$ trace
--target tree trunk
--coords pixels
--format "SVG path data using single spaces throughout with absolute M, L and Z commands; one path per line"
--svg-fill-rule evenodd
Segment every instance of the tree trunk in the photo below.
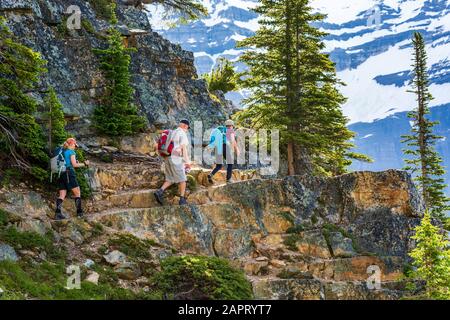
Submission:
M 427 187 L 425 181 L 428 174 L 426 168 L 426 144 L 425 137 L 426 133 L 425 122 L 425 101 L 423 84 L 422 79 L 423 79 L 425 70 L 423 70 L 421 61 L 422 59 L 422 53 L 418 45 L 416 49 L 417 76 L 418 86 L 417 90 L 418 98 L 418 115 L 419 137 L 419 147 L 421 164 L 422 186 L 422 195 L 425 202 L 426 207 L 428 208 L 428 198 Z
M 285 0 L 285 13 L 286 17 L 285 36 L 285 64 L 286 86 L 286 113 L 289 118 L 291 118 L 293 114 L 294 108 L 293 76 L 291 62 L 292 64 L 291 48 L 292 50 L 292 15 L 291 0 Z M 294 163 L 295 159 L 294 148 L 294 142 L 290 139 L 287 145 L 288 171 L 288 175 L 296 175 Z M 288 125 L 288 130 L 292 130 L 294 129 L 292 125 Z
M 289 175 L 294 175 L 296 174 L 295 167 L 295 157 L 294 153 L 295 153 L 294 147 L 294 143 L 293 142 L 289 142 L 287 148 L 288 174 Z

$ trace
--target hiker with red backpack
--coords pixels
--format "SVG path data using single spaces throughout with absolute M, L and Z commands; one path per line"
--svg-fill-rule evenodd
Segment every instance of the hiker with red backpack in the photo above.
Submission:
M 158 141 L 158 152 L 164 161 L 164 165 L 165 181 L 159 190 L 154 193 L 155 198 L 158 203 L 162 205 L 164 204 L 164 191 L 176 182 L 179 186 L 179 192 L 180 196 L 179 205 L 186 205 L 187 201 L 185 197 L 186 185 L 187 178 L 186 174 L 186 170 L 191 168 L 191 164 L 188 151 L 189 141 L 187 135 L 190 125 L 188 120 L 181 120 L 177 129 L 172 131 L 168 130 L 163 131 Z

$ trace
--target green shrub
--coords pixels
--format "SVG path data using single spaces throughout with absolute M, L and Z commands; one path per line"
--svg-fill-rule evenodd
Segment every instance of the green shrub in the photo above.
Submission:
M 96 12 L 97 16 L 103 19 L 110 21 L 113 17 L 115 10 L 115 9 L 114 5 L 116 1 L 114 0 L 89 0 L 89 2 L 95 12 Z
M 108 245 L 132 258 L 138 258 L 146 259 L 151 258 L 150 251 L 151 247 L 157 245 L 155 241 L 146 239 L 140 239 L 130 234 L 119 234 L 108 240 Z
M 50 230 L 46 235 L 41 235 L 35 232 L 29 231 L 21 231 L 17 230 L 14 226 L 5 227 L 0 224 L 0 242 L 6 243 L 19 250 L 34 250 L 36 249 L 47 252 L 49 258 L 55 260 L 60 260 L 65 258 L 66 252 L 64 248 L 59 248 L 54 245 L 53 236 L 52 232 Z
M 0 180 L 1 186 L 9 186 L 11 183 L 20 181 L 21 180 L 23 176 L 21 172 L 19 170 L 15 169 L 6 169 L 3 175 L 3 177 L 1 181 Z
M 305 230 L 304 226 L 300 225 L 294 225 L 296 226 L 289 227 L 286 231 L 286 233 L 291 234 L 299 233 L 305 231 Z
M 14 262 L 8 261 L 0 262 L 0 286 L 5 292 L 4 299 L 23 299 L 27 298 L 47 300 L 88 300 L 93 299 L 97 300 L 112 299 L 130 300 L 141 299 L 156 299 L 161 297 L 156 293 L 145 293 L 141 291 L 136 293 L 131 290 L 120 288 L 109 277 L 113 271 L 100 268 L 96 269 L 100 276 L 100 280 L 98 285 L 82 281 L 80 290 L 69 290 L 65 288 L 67 282 L 66 265 L 63 263 L 53 263 L 45 262 L 41 264 L 32 264 L 26 261 Z
M 290 233 L 289 236 L 284 239 L 284 245 L 290 250 L 295 251 L 299 250 L 297 248 L 297 240 L 298 242 L 301 238 L 301 236 L 297 233 Z
M 224 300 L 233 299 L 252 299 L 252 287 L 242 271 L 232 268 L 226 260 L 216 257 L 194 256 L 183 256 L 181 257 L 170 257 L 162 261 L 161 265 L 162 271 L 157 274 L 152 278 L 158 289 L 173 298 L 192 299 L 220 299 Z
M 69 31 L 67 27 L 67 25 L 68 17 L 64 17 L 58 25 L 57 28 L 57 33 L 59 36 L 63 38 L 68 36 L 69 35 Z
M 236 90 L 237 88 L 237 79 L 238 77 L 231 62 L 224 58 L 220 58 L 216 67 L 212 70 L 210 74 L 202 75 L 207 82 L 209 91 L 212 92 L 219 90 L 225 93 Z
M 85 168 L 79 168 L 75 170 L 78 183 L 80 187 L 81 192 L 81 196 L 83 199 L 87 199 L 92 197 L 93 193 L 88 180 L 88 175 L 89 169 L 84 167 Z M 77 148 L 76 153 L 76 157 L 78 161 L 79 162 L 83 162 L 86 160 L 85 157 L 83 150 Z
M 86 29 L 86 31 L 91 34 L 95 34 L 96 32 L 95 28 L 94 27 L 91 22 L 87 19 L 83 18 L 81 21 L 81 25 L 85 31 Z
M 0 209 L 0 227 L 6 226 L 9 221 L 9 216 L 8 212 L 4 211 L 6 210 Z

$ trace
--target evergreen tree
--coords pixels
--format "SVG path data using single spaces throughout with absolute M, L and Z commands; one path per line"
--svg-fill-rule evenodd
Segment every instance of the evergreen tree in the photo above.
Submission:
M 312 25 L 323 20 L 324 15 L 313 13 L 308 0 L 261 0 L 260 5 L 254 10 L 261 16 L 259 29 L 255 35 L 240 42 L 238 46 L 248 48 L 239 60 L 248 66 L 248 71 L 242 75 L 240 85 L 250 90 L 251 96 L 243 101 L 249 107 L 236 115 L 237 120 L 255 128 L 280 129 L 281 146 L 287 150 L 288 170 L 289 175 L 301 173 L 302 168 L 298 160 L 306 153 L 310 155 L 313 163 L 319 172 L 327 174 L 342 174 L 352 158 L 369 160 L 364 156 L 349 152 L 352 145 L 349 141 L 354 135 L 346 126 L 347 119 L 343 116 L 340 106 L 346 101 L 336 87 L 343 84 L 336 77 L 335 67 L 327 55 L 323 53 L 324 46 L 322 39 L 326 34 Z
M 445 195 L 444 191 L 446 187 L 443 177 L 445 175 L 445 171 L 441 165 L 442 159 L 436 151 L 435 146 L 436 141 L 443 137 L 436 136 L 433 132 L 433 128 L 438 122 L 431 121 L 426 117 L 430 113 L 428 104 L 433 98 L 429 91 L 429 84 L 427 68 L 427 56 L 424 39 L 421 34 L 416 32 L 413 39 L 414 50 L 413 61 L 413 77 L 411 84 L 413 88 L 410 92 L 414 93 L 417 98 L 417 108 L 408 114 L 409 118 L 412 119 L 412 124 L 411 135 L 404 136 L 402 142 L 407 144 L 408 148 L 404 150 L 405 154 L 412 158 L 404 160 L 407 165 L 404 169 L 411 172 L 414 176 L 418 184 L 427 208 L 430 210 L 434 217 L 445 218 L 445 211 L 450 209 L 448 203 L 449 199 Z
M 426 212 L 420 225 L 415 228 L 416 234 L 412 237 L 416 242 L 416 247 L 409 255 L 414 259 L 413 263 L 416 268 L 412 275 L 416 278 L 426 281 L 426 293 L 429 298 L 436 299 L 450 299 L 450 251 L 449 247 L 450 243 L 446 238 L 445 234 L 441 233 L 439 228 L 433 225 L 430 212 Z
M 47 112 L 46 118 L 48 125 L 49 147 L 50 152 L 63 143 L 69 137 L 65 129 L 66 123 L 65 119 L 62 105 L 57 97 L 55 90 L 51 87 L 48 87 L 48 92 L 44 100 L 45 109 Z
M 135 2 L 162 5 L 165 10 L 164 14 L 164 18 L 170 18 L 177 17 L 178 23 L 187 23 L 187 22 L 199 19 L 202 16 L 207 16 L 208 12 L 204 5 L 200 1 L 196 0 L 148 0 L 144 1 L 140 0 L 129 0 Z
M 43 178 L 47 175 L 45 169 L 48 163 L 48 157 L 45 151 L 46 144 L 42 129 L 35 120 L 35 113 L 37 109 L 36 100 L 27 94 L 35 85 L 44 69 L 45 61 L 41 58 L 40 54 L 25 46 L 16 42 L 12 34 L 6 25 L 4 19 L 0 16 L 0 151 L 7 153 L 18 168 L 33 174 L 39 178 Z
M 109 29 L 108 48 L 103 50 L 99 49 L 95 49 L 95 53 L 99 55 L 101 63 L 101 68 L 104 72 L 108 84 L 106 89 L 106 93 L 101 104 L 94 110 L 94 125 L 101 134 L 112 136 L 122 136 L 132 134 L 141 131 L 146 125 L 143 117 L 138 115 L 138 110 L 131 102 L 133 90 L 130 84 L 130 75 L 129 68 L 131 60 L 130 52 L 134 49 L 125 48 L 121 34 L 114 26 Z M 112 21 L 114 24 L 117 20 L 114 13 Z
M 211 92 L 219 90 L 225 93 L 236 90 L 237 86 L 236 82 L 237 76 L 233 66 L 230 61 L 224 58 L 220 58 L 218 62 L 217 66 L 212 70 L 210 74 L 205 74 L 204 78 L 207 82 L 209 91 Z

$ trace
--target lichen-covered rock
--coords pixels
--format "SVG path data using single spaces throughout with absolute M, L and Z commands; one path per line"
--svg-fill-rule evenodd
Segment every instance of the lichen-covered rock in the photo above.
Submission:
M 253 283 L 253 287 L 255 299 L 272 300 L 321 300 L 322 283 L 318 280 L 312 279 L 263 279 Z
M 341 232 L 331 232 L 329 236 L 330 246 L 331 249 L 334 257 L 351 257 L 356 255 L 355 249 L 353 247 L 353 243 L 351 239 L 347 238 L 344 237 Z
M 136 263 L 132 262 L 123 262 L 115 266 L 114 270 L 118 277 L 125 280 L 135 280 L 139 278 L 142 274 L 139 267 Z
M 320 230 L 310 231 L 301 233 L 299 240 L 296 241 L 296 245 L 298 252 L 305 255 L 310 256 L 322 258 L 331 258 L 331 254 L 329 250 L 328 245 L 325 238 Z
M 9 260 L 10 261 L 18 261 L 19 259 L 19 258 L 15 250 L 10 246 L 6 244 L 0 243 L 0 262 L 3 261 Z
M 90 271 L 85 280 L 86 281 L 96 285 L 98 285 L 98 283 L 100 276 L 97 272 L 93 271 Z
M 391 289 L 392 285 L 386 288 L 376 289 L 371 290 L 364 282 L 346 282 L 324 281 L 313 279 L 271 279 L 269 278 L 256 281 L 253 284 L 254 294 L 256 299 L 271 300 L 397 300 L 408 293 L 400 290 Z
M 24 218 L 43 218 L 52 216 L 53 214 L 44 198 L 43 199 L 42 195 L 34 191 L 25 190 L 22 192 L 18 190 L 10 191 L 5 190 L 3 191 L 0 190 L 0 208 L 1 208 L 9 212 L 20 220 Z
M 359 256 L 351 258 L 343 258 L 313 261 L 308 264 L 308 269 L 313 275 L 322 279 L 338 281 L 365 281 L 370 275 L 368 272 L 370 266 L 375 266 L 379 268 L 381 273 L 381 281 L 395 281 L 399 280 L 403 273 L 403 264 L 405 261 L 399 257 L 387 257 L 365 256 Z
M 126 255 L 121 252 L 117 250 L 115 250 L 103 256 L 106 262 L 112 265 L 116 266 L 124 263 L 127 262 L 127 258 Z

